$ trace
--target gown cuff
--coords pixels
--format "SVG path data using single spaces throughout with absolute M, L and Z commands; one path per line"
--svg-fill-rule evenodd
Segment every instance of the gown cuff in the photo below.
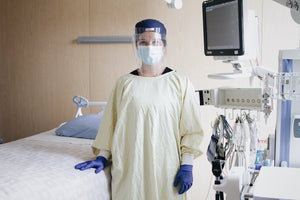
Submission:
M 182 157 L 181 165 L 193 165 L 193 163 L 194 155 L 192 154 L 183 154 Z
M 97 156 L 101 156 L 107 159 L 105 160 L 108 160 L 111 155 L 111 152 L 106 150 L 100 150 L 99 155 Z

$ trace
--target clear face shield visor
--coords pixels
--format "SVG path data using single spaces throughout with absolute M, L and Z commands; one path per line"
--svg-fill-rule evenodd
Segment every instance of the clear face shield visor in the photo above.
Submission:
M 135 53 L 139 67 L 143 64 L 149 65 L 152 66 L 157 64 L 163 61 L 163 58 L 165 54 L 166 44 L 166 35 L 160 33 L 160 28 L 136 28 L 135 32 L 136 32 L 135 36 L 134 37 L 134 45 Z

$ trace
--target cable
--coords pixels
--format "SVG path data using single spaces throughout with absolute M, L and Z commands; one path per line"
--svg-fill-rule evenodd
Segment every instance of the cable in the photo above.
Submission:
M 226 159 L 228 159 L 231 154 L 233 148 L 233 144 L 232 140 L 233 132 L 231 127 L 227 121 L 225 116 L 223 115 L 219 115 L 214 122 L 212 134 L 210 143 L 208 147 L 207 154 L 208 160 L 211 162 L 212 166 L 212 172 L 216 179 L 214 183 L 215 184 L 220 184 L 223 177 L 222 175 L 225 164 Z M 221 191 L 216 191 L 216 192 L 215 196 L 216 200 L 222 200 L 224 199 L 223 192 Z M 209 191 L 208 191 L 206 199 L 208 197 L 209 193 Z
M 212 134 L 210 143 L 207 150 L 207 157 L 209 161 L 213 164 L 213 168 L 217 168 L 218 173 L 216 174 L 221 174 L 221 172 L 224 166 L 225 162 L 231 155 L 234 147 L 233 142 L 233 138 L 232 129 L 230 125 L 227 121 L 225 116 L 223 115 L 219 115 L 215 120 L 212 127 Z M 220 172 L 218 171 L 221 170 Z

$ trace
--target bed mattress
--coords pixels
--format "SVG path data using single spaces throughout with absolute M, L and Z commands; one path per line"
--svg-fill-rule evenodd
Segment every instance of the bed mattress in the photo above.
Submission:
M 110 166 L 106 167 L 105 170 L 96 175 L 93 168 L 83 171 L 75 170 L 74 166 L 81 162 L 94 159 L 96 157 L 92 154 L 91 145 L 94 140 L 55 136 L 55 129 L 33 136 L 0 145 L 0 200 L 22 200 L 26 199 L 35 200 L 72 200 L 76 199 L 87 200 L 106 200 L 110 199 Z

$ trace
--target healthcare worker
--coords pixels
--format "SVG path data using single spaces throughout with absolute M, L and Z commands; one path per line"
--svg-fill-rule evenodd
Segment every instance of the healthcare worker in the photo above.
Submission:
M 166 28 L 161 22 L 151 19 L 147 19 L 137 23 L 135 27 L 135 44 L 137 55 L 141 62 L 140 67 L 129 74 L 125 75 L 118 79 L 106 107 L 97 136 L 92 145 L 93 152 L 97 156 L 96 160 L 84 162 L 75 166 L 76 169 L 84 170 L 90 168 L 96 168 L 96 173 L 100 172 L 105 166 L 108 159 L 112 159 L 111 175 L 112 175 L 111 190 L 112 200 L 182 200 L 187 198 L 186 192 L 193 184 L 193 159 L 202 154 L 199 149 L 203 134 L 199 119 L 199 107 L 194 88 L 190 80 L 184 75 L 164 66 L 163 58 L 166 50 Z

